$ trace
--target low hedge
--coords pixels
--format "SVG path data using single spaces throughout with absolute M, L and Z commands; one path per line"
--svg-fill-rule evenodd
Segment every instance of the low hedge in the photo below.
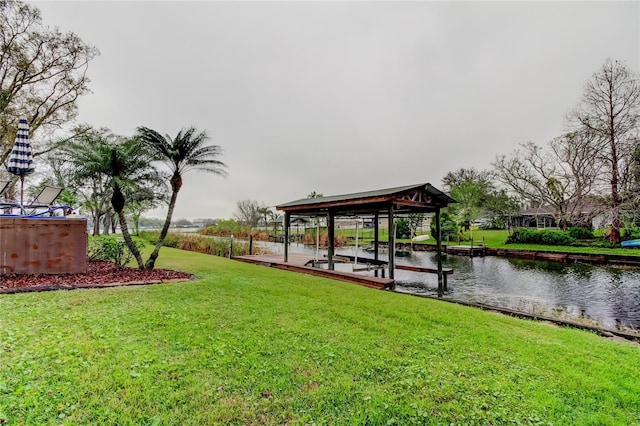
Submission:
M 542 230 L 533 230 L 525 228 L 519 228 L 509 236 L 506 242 L 508 244 L 539 244 L 546 245 L 569 246 L 576 244 L 576 239 L 571 236 L 568 232 L 557 230 L 550 230 L 546 229 Z

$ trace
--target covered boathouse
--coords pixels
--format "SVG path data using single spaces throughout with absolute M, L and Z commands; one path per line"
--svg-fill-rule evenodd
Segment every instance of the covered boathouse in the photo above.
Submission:
M 374 239 L 373 248 L 374 262 L 379 262 L 379 220 L 385 218 L 389 219 L 389 256 L 388 267 L 390 279 L 394 280 L 395 258 L 395 235 L 394 218 L 403 217 L 413 213 L 434 213 L 436 226 L 437 264 L 438 286 L 440 292 L 443 288 L 443 271 L 441 258 L 440 213 L 441 209 L 457 201 L 428 183 L 423 183 L 392 188 L 349 194 L 301 199 L 277 205 L 276 209 L 284 212 L 284 263 L 289 262 L 289 229 L 293 218 L 302 217 L 326 217 L 328 232 L 328 248 L 327 261 L 329 270 L 334 270 L 335 249 L 334 245 L 335 225 L 336 218 L 351 217 L 372 218 L 374 229 Z

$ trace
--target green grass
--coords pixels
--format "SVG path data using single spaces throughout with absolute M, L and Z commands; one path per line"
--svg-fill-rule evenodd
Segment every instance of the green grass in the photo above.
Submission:
M 455 245 L 470 245 L 471 236 L 476 246 L 484 241 L 487 247 L 521 250 L 550 251 L 569 253 L 606 254 L 614 254 L 623 255 L 640 256 L 640 250 L 633 248 L 616 248 L 573 246 L 557 246 L 534 244 L 504 244 L 508 236 L 508 230 L 482 230 L 474 228 L 472 233 L 468 231 L 464 233 L 464 237 L 460 242 L 456 239 L 451 239 L 448 244 Z M 373 243 L 374 232 L 373 229 L 365 228 L 358 230 L 358 238 L 360 246 L 365 246 Z M 345 228 L 341 229 L 336 229 L 335 234 L 350 239 L 352 243 L 355 241 L 356 232 L 355 228 Z M 388 229 L 380 229 L 379 236 L 379 241 L 384 242 L 388 242 Z M 435 245 L 435 239 L 428 239 L 430 240 L 419 242 L 412 243 L 416 245 L 422 244 Z M 396 243 L 410 243 L 411 239 L 405 239 L 397 238 Z M 429 230 L 424 230 L 424 234 L 430 234 Z M 444 239 L 443 244 L 448 243 Z
M 562 246 L 534 244 L 505 244 L 508 234 L 508 230 L 484 230 L 474 229 L 472 233 L 474 244 L 485 243 L 487 247 L 494 248 L 501 248 L 519 250 L 552 251 L 559 252 L 597 254 L 614 254 L 623 255 L 640 256 L 640 250 L 632 248 L 612 248 L 596 247 L 574 246 Z M 457 240 L 450 240 L 450 244 L 454 245 L 470 245 L 471 233 L 466 231 L 465 239 L 459 242 Z M 425 242 L 413 243 L 416 244 L 436 244 L 432 239 Z M 401 242 L 410 242 L 410 240 L 397 240 Z M 445 240 L 442 244 L 446 244 Z
M 409 424 L 556 424 L 627 425 L 640 423 L 640 346 L 609 341 L 588 332 L 527 321 L 439 301 L 368 289 L 360 286 L 163 247 L 157 267 L 177 268 L 197 274 L 197 281 L 159 285 L 7 295 L 0 295 L 0 415 L 6 424 L 194 425 L 211 424 L 295 424 L 366 425 Z

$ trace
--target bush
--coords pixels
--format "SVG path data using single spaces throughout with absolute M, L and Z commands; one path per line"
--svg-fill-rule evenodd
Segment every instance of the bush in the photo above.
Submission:
M 132 260 L 133 255 L 124 241 L 118 237 L 111 235 L 109 236 L 103 235 L 92 237 L 89 242 L 88 252 L 90 260 L 101 260 L 111 262 L 120 268 L 124 266 Z M 137 241 L 135 243 L 139 250 L 144 247 L 144 241 Z
M 396 237 L 399 238 L 405 238 L 403 239 L 409 238 L 410 232 L 410 227 L 409 222 L 408 220 L 404 218 L 400 218 L 395 221 L 396 233 Z
M 177 248 L 180 243 L 180 239 L 179 234 L 168 233 L 165 238 L 163 245 L 164 246 L 173 248 Z M 140 231 L 140 237 L 148 241 L 152 244 L 157 244 L 160 235 L 160 231 Z
M 589 229 L 582 227 L 570 227 L 567 232 L 568 232 L 571 237 L 575 239 L 593 239 L 594 237 L 593 231 Z
M 447 237 L 452 238 L 456 238 L 458 233 L 458 225 L 451 216 L 446 212 L 442 212 L 440 216 L 441 234 L 441 239 L 446 241 Z M 435 219 L 431 221 L 431 234 L 435 239 L 436 233 L 436 228 Z
M 625 228 L 622 234 L 622 239 L 627 240 L 640 239 L 640 228 L 636 227 L 628 227 L 626 228 Z
M 519 228 L 508 237 L 506 244 L 513 244 L 517 243 L 524 244 L 560 245 L 568 246 L 575 244 L 575 239 L 567 232 L 556 230 L 533 230 L 526 228 Z

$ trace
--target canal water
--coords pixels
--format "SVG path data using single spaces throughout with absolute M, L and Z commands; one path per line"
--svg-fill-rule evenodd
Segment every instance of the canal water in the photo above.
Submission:
M 530 314 L 571 321 L 612 330 L 640 333 L 640 268 L 605 267 L 601 266 L 503 258 L 491 256 L 474 258 L 449 255 L 443 261 L 443 267 L 453 268 L 454 272 L 448 279 L 448 290 L 442 298 L 511 309 Z M 437 275 L 400 270 L 395 270 L 396 291 L 400 292 L 437 297 Z M 435 252 L 413 252 L 409 257 L 396 257 L 396 263 L 436 268 Z M 289 252 L 315 255 L 315 248 L 291 243 Z M 271 253 L 283 253 L 283 245 L 277 243 L 263 243 Z M 355 247 L 337 248 L 335 254 L 356 255 Z M 353 264 L 338 264 L 335 269 L 350 271 Z M 373 254 L 359 249 L 357 256 L 372 258 Z M 386 260 L 388 253 L 380 251 L 380 258 Z M 319 257 L 323 258 L 327 250 L 319 250 Z

